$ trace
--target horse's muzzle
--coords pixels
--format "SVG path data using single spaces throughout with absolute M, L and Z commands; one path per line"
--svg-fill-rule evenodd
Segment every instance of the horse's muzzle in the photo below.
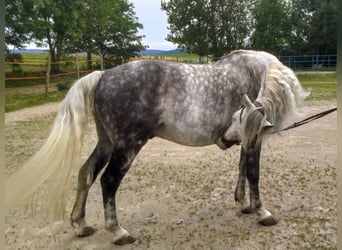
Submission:
M 226 140 L 222 137 L 221 139 L 220 137 L 219 144 L 217 141 L 217 145 L 222 149 L 227 149 L 233 146 L 234 145 L 240 145 L 241 143 L 241 141 L 239 140 L 229 141 L 231 140 Z
M 240 145 L 241 143 L 241 141 L 240 140 L 232 141 L 224 140 L 223 138 L 222 142 L 228 147 L 230 147 L 234 145 Z

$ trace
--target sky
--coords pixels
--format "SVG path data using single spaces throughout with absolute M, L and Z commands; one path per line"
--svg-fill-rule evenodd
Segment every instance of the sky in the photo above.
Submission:
M 150 49 L 171 50 L 176 48 L 177 46 L 174 44 L 165 40 L 168 33 L 167 26 L 167 17 L 166 12 L 161 10 L 161 0 L 128 0 L 134 4 L 134 8 L 136 15 L 138 18 L 139 23 L 143 24 L 144 28 L 138 32 L 146 37 L 142 40 L 144 45 L 148 45 Z

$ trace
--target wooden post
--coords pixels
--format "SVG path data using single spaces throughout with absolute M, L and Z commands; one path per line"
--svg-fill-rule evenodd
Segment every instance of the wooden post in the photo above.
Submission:
M 76 66 L 76 74 L 78 80 L 80 77 L 79 64 L 78 55 L 76 52 L 75 56 Z
M 100 54 L 101 65 L 101 69 L 103 72 L 104 68 L 104 59 L 103 54 Z
M 76 52 L 75 56 L 76 62 L 76 71 L 77 79 L 81 78 L 80 77 L 79 64 L 78 55 Z
M 48 57 L 48 59 L 46 73 L 45 91 L 45 95 L 46 97 L 48 96 L 49 86 L 49 82 L 51 67 L 51 55 L 49 52 Z

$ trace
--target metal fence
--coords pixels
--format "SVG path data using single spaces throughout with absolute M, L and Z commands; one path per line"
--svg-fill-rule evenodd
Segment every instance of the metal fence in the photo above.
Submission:
M 337 56 L 338 55 L 334 54 L 326 55 L 309 55 L 287 56 L 280 56 L 278 57 L 281 62 L 287 66 L 294 70 L 313 70 L 330 69 L 334 69 L 336 68 L 337 60 Z

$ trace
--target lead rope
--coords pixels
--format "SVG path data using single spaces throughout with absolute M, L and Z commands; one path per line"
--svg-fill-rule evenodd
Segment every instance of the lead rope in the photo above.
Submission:
M 326 115 L 335 111 L 337 111 L 337 107 L 330 109 L 317 114 L 309 117 L 301 121 L 293 123 L 293 124 L 280 130 L 272 133 L 277 133 L 277 132 L 289 130 L 303 125 L 312 121 L 320 118 Z

